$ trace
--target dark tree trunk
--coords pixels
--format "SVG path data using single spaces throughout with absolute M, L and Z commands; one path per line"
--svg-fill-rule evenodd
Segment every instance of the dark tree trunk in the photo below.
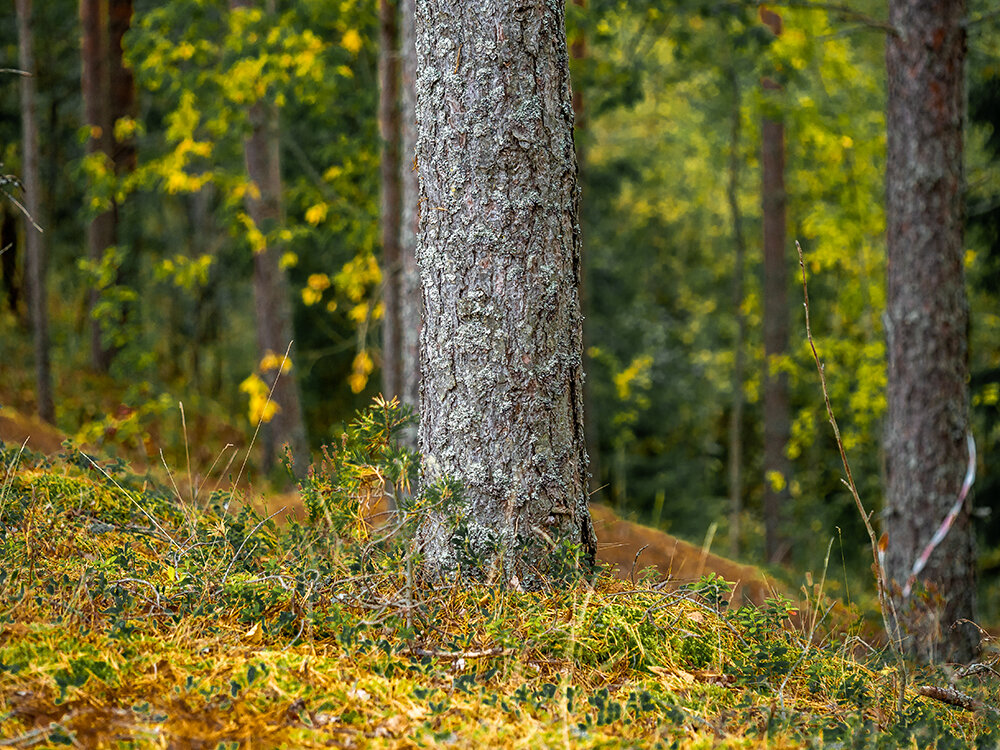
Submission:
M 484 567 L 464 574 L 531 586 L 560 563 L 552 548 L 563 542 L 581 545 L 585 560 L 593 560 L 596 544 L 587 504 L 587 463 L 583 420 L 579 200 L 563 4 L 549 0 L 503 1 L 419 0 L 417 4 L 417 109 L 421 204 L 418 249 L 425 315 L 421 352 L 422 371 L 420 440 L 426 482 L 447 475 L 463 481 L 462 511 L 465 542 Z M 429 572 L 441 575 L 452 568 L 458 555 L 445 514 L 432 517 L 420 530 Z
M 915 561 L 959 495 L 967 463 L 968 399 L 968 311 L 963 266 L 962 160 L 964 107 L 965 7 L 964 0 L 890 0 L 890 21 L 898 33 L 887 38 L 888 93 L 887 234 L 889 261 L 886 322 L 888 354 L 888 415 L 886 424 L 888 575 L 904 587 Z M 966 504 L 949 533 L 935 550 L 916 584 L 925 586 L 928 596 L 897 597 L 896 604 L 911 653 L 923 660 L 967 661 L 973 657 L 979 636 L 974 626 L 952 624 L 975 615 L 975 558 L 973 529 L 970 520 L 971 502 Z
M 85 125 L 90 129 L 86 150 L 88 154 L 104 154 L 110 162 L 112 155 L 112 118 L 109 104 L 110 98 L 109 55 L 107 2 L 100 0 L 80 0 L 80 13 L 82 33 L 81 50 L 81 78 Z M 115 214 L 113 210 L 106 210 L 93 217 L 87 228 L 87 254 L 90 261 L 99 262 L 107 248 L 116 243 Z M 94 368 L 102 372 L 108 371 L 114 352 L 104 341 L 101 321 L 93 318 L 90 322 L 91 361 Z M 90 291 L 90 310 L 94 311 L 100 291 L 95 288 Z
M 763 300 L 765 371 L 763 394 L 764 466 L 764 511 L 766 556 L 769 562 L 780 562 L 786 559 L 789 550 L 783 527 L 782 514 L 787 511 L 789 466 L 786 450 L 790 432 L 790 414 L 787 375 L 776 369 L 776 360 L 788 354 L 789 330 L 789 311 L 787 295 L 788 272 L 785 252 L 786 228 L 784 173 L 784 128 L 782 123 L 764 118 L 762 129 L 763 223 L 764 227 Z
M 382 367 L 383 392 L 386 397 L 402 397 L 402 270 L 400 240 L 401 208 L 400 139 L 401 120 L 399 98 L 399 37 L 396 2 L 392 0 L 379 0 L 379 40 L 380 46 L 378 68 L 380 90 L 378 119 L 381 138 L 381 225 L 383 282 Z
M 585 379 L 583 388 L 585 421 L 585 435 L 590 471 L 589 489 L 591 496 L 598 493 L 602 485 L 602 476 L 599 434 L 597 428 L 599 420 L 596 405 L 593 400 L 590 382 Z M 581 87 L 573 90 L 574 129 L 578 168 L 581 183 L 585 181 L 586 160 L 585 139 L 580 137 L 586 129 L 586 108 Z M 587 353 L 590 349 L 591 335 L 591 327 L 588 323 L 590 306 L 589 298 L 590 288 L 587 259 L 584 255 L 581 260 L 581 286 L 580 291 L 581 307 L 585 315 L 583 329 L 584 363 L 589 369 L 590 359 Z M 587 53 L 586 35 L 581 29 L 570 42 L 570 59 L 580 61 L 586 59 Z M 572 0 L 573 4 L 581 8 L 586 8 L 586 0 Z
M 283 220 L 278 114 L 265 102 L 257 102 L 249 108 L 250 133 L 243 144 L 248 177 L 257 187 L 260 196 L 247 198 L 248 213 L 258 229 L 270 238 Z M 258 350 L 262 360 L 277 355 L 280 360 L 293 338 L 290 285 L 280 262 L 282 250 L 269 239 L 266 248 L 255 253 L 253 279 Z M 297 474 L 303 476 L 310 462 L 297 378 L 294 369 L 279 376 L 271 398 L 279 410 L 264 427 L 264 470 L 271 470 L 284 444 L 292 450 Z M 278 373 L 278 362 L 273 367 L 262 372 L 269 387 Z M 235 9 L 254 6 L 252 0 L 230 0 L 230 8 Z M 294 363 L 294 353 L 289 355 Z
M 135 116 L 135 90 L 133 72 L 125 65 L 123 51 L 123 37 L 130 27 L 133 9 L 133 0 L 109 0 L 109 105 L 112 130 L 114 125 L 120 118 Z M 120 141 L 112 134 L 112 158 L 118 175 L 134 171 L 136 164 L 136 152 L 133 139 L 127 138 Z
M 0 206 L 0 274 L 2 274 L 5 293 L 9 310 L 23 322 L 18 310 L 21 290 L 21 284 L 17 278 L 17 265 L 18 243 L 16 227 L 16 214 L 4 200 Z
M 783 515 L 788 511 L 788 485 L 790 465 L 785 452 L 790 435 L 790 412 L 787 375 L 776 369 L 776 360 L 787 355 L 789 346 L 788 266 L 786 251 L 785 139 L 783 121 L 765 115 L 762 124 L 762 148 L 763 280 L 764 374 L 763 393 L 764 471 L 763 510 L 765 530 L 765 557 L 770 562 L 782 562 L 787 559 L 789 548 L 783 525 Z M 782 28 L 781 16 L 762 8 L 761 18 L 775 35 L 780 35 Z M 766 89 L 780 90 L 780 85 L 766 78 L 763 83 Z
M 730 555 L 735 558 L 739 554 L 742 505 L 743 442 L 742 435 L 744 399 L 743 394 L 744 382 L 746 323 L 742 310 L 744 298 L 744 270 L 746 254 L 746 241 L 743 228 L 743 219 L 739 204 L 739 192 L 742 160 L 741 147 L 741 92 L 736 68 L 730 68 L 728 74 L 733 98 L 730 133 L 730 152 L 727 194 L 733 228 L 734 262 L 731 305 L 736 324 L 733 346 L 734 363 L 731 380 L 732 400 L 728 430 L 728 484 L 730 507 L 730 520 L 729 537 Z
M 21 77 L 21 101 L 23 157 L 23 178 L 25 206 L 32 220 L 25 223 L 26 267 L 27 287 L 33 338 L 36 380 L 37 409 L 40 418 L 54 424 L 55 417 L 49 349 L 47 299 L 45 279 L 45 247 L 42 232 L 38 227 L 42 221 L 41 183 L 39 161 L 38 125 L 36 116 L 35 85 L 35 67 L 32 32 L 32 0 L 17 0 L 17 9 L 20 67 L 28 74 Z
M 416 411 L 419 407 L 420 371 L 420 332 L 423 318 L 419 271 L 416 258 L 419 189 L 416 159 L 416 141 L 417 137 L 415 80 L 416 75 L 415 20 L 414 0 L 400 0 L 400 14 L 401 146 L 400 169 L 401 214 L 400 233 L 401 291 L 400 295 L 401 401 Z M 402 436 L 403 443 L 414 450 L 417 446 L 417 429 L 409 429 Z

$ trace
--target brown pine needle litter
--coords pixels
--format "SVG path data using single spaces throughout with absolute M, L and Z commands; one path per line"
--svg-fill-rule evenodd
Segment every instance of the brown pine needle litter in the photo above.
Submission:
M 279 525 L 255 513 L 247 502 L 238 514 L 226 513 L 232 495 L 217 491 L 207 508 L 195 507 L 119 464 L 93 465 L 70 453 L 55 461 L 0 443 L 0 747 L 566 747 L 934 747 L 997 746 L 995 683 L 987 680 L 940 687 L 970 698 L 960 706 L 909 692 L 902 718 L 896 715 L 891 653 L 861 646 L 856 625 L 822 632 L 778 597 L 762 608 L 727 609 L 728 583 L 712 577 L 673 591 L 648 578 L 632 583 L 601 574 L 581 576 L 568 549 L 565 577 L 542 591 L 525 592 L 483 583 L 424 582 L 408 536 L 426 504 L 449 501 L 446 490 L 399 496 L 401 510 L 380 526 L 370 526 L 358 506 L 371 501 L 372 477 L 380 477 L 379 492 L 412 479 L 413 458 L 390 443 L 401 419 L 382 401 L 356 421 L 300 488 L 312 521 Z

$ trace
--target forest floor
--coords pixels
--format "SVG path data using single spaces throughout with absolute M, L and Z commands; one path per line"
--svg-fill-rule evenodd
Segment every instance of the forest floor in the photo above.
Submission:
M 92 462 L 77 451 L 54 457 L 3 443 L 0 492 L 0 745 L 15 747 L 66 745 L 82 747 L 440 747 L 915 747 L 996 747 L 1000 739 L 994 682 L 954 681 L 945 669 L 910 674 L 900 709 L 898 673 L 890 656 L 862 636 L 858 620 L 837 616 L 817 580 L 798 604 L 774 595 L 760 605 L 730 606 L 731 586 L 715 575 L 667 586 L 655 574 L 582 576 L 568 559 L 565 577 L 544 591 L 528 592 L 491 585 L 442 586 L 423 583 L 407 540 L 421 512 L 417 503 L 376 529 L 361 510 L 384 488 L 372 479 L 389 473 L 377 423 L 350 427 L 339 455 L 330 455 L 300 487 L 307 518 L 279 524 L 255 512 L 244 490 L 216 490 L 199 497 L 155 483 L 119 460 Z M 925 685 L 963 691 L 965 709 L 918 694 Z

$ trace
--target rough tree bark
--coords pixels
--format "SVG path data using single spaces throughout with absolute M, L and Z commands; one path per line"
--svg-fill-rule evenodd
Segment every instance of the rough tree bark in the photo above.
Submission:
M 381 161 L 380 165 L 381 203 L 380 209 L 383 277 L 382 366 L 383 393 L 387 397 L 402 396 L 402 270 L 400 241 L 401 207 L 400 139 L 401 135 L 399 60 L 399 28 L 396 3 L 392 0 L 379 0 L 379 57 L 378 61 L 379 95 L 378 121 L 381 139 Z
M 419 191 L 416 158 L 416 144 L 417 136 L 415 79 L 416 75 L 415 18 L 414 0 L 400 0 L 400 46 L 401 116 L 400 128 L 401 140 L 400 175 L 401 207 L 400 236 L 401 288 L 400 296 L 401 400 L 415 411 L 419 409 L 420 369 L 420 333 L 423 317 L 419 272 L 416 259 Z M 414 450 L 417 446 L 417 431 L 412 429 L 404 432 L 402 442 Z
M 81 83 L 85 124 L 90 130 L 86 147 L 87 155 L 104 154 L 110 162 L 112 155 L 112 123 L 110 100 L 108 6 L 106 0 L 80 0 L 79 8 L 82 32 L 81 47 Z M 116 243 L 115 212 L 109 209 L 94 216 L 87 227 L 87 254 L 90 261 L 99 262 L 106 249 Z M 113 350 L 103 342 L 102 321 L 91 319 L 90 325 L 91 363 L 97 371 L 106 372 L 113 358 Z M 91 289 L 89 306 L 92 311 L 98 302 L 99 289 Z
M 592 562 L 596 544 L 587 504 L 587 461 L 583 422 L 579 199 L 563 3 L 559 0 L 528 0 L 516 4 L 498 0 L 417 0 L 417 115 L 421 205 L 418 250 L 425 316 L 421 340 L 422 373 L 420 439 L 426 482 L 446 474 L 463 481 L 461 512 L 467 543 L 484 567 L 464 574 L 532 586 L 558 562 L 550 550 L 563 541 L 582 545 L 583 556 Z M 458 557 L 444 513 L 433 516 L 420 528 L 427 568 L 432 575 L 450 571 Z
M 786 253 L 785 141 L 784 124 L 780 118 L 765 115 L 762 124 L 762 149 L 763 277 L 764 376 L 763 391 L 764 472 L 763 509 L 765 532 L 765 554 L 768 562 L 782 562 L 787 558 L 789 547 L 783 531 L 782 515 L 788 508 L 788 484 L 790 466 L 786 453 L 790 432 L 790 411 L 787 374 L 775 370 L 774 364 L 777 358 L 787 355 L 789 345 L 788 264 Z M 761 8 L 761 20 L 778 36 L 782 30 L 782 21 L 780 15 Z M 765 89 L 780 90 L 780 85 L 766 78 L 763 83 Z
M 890 0 L 890 22 L 898 32 L 887 38 L 888 95 L 887 234 L 889 260 L 886 322 L 888 357 L 888 413 L 886 431 L 887 494 L 888 574 L 904 587 L 913 564 L 958 497 L 967 463 L 968 399 L 968 312 L 963 265 L 962 161 L 964 108 L 965 0 Z M 927 596 L 897 597 L 896 605 L 911 653 L 923 660 L 967 661 L 974 655 L 979 633 L 970 625 L 951 626 L 962 618 L 974 618 L 976 601 L 974 533 L 970 520 L 971 502 L 966 503 L 950 532 L 932 554 L 917 582 L 927 588 Z
M 283 221 L 279 128 L 277 113 L 267 102 L 259 101 L 249 107 L 250 133 L 243 143 L 248 178 L 256 185 L 260 196 L 247 198 L 247 210 L 256 227 L 267 236 Z M 280 264 L 282 249 L 270 241 L 265 249 L 254 254 L 253 280 L 258 350 L 262 359 L 275 355 L 282 357 L 293 337 L 290 287 L 285 271 Z M 297 377 L 293 369 L 278 376 L 271 400 L 278 406 L 278 411 L 264 427 L 264 470 L 269 470 L 274 464 L 284 444 L 289 446 L 296 461 L 295 472 L 302 476 L 310 463 Z M 230 8 L 234 10 L 253 6 L 252 0 L 230 0 Z M 278 370 L 277 362 L 273 369 L 263 373 L 270 387 Z
M 36 115 L 35 68 L 32 31 L 32 0 L 16 0 L 20 66 L 28 75 L 21 76 L 21 98 L 24 204 L 33 221 L 25 222 L 26 270 L 26 284 L 33 338 L 38 416 L 50 423 L 54 423 L 55 417 L 49 347 L 47 300 L 45 277 L 45 249 L 43 233 L 35 224 L 42 224 L 41 183 L 39 161 L 38 127 Z

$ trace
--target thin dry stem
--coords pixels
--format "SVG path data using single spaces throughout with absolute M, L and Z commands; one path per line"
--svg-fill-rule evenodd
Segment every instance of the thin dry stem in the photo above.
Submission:
M 197 500 L 197 491 L 194 483 L 192 474 L 188 435 L 183 402 L 178 403 L 180 411 L 185 450 L 189 484 L 189 490 L 192 494 L 191 501 L 194 506 Z
M 287 360 L 294 341 L 290 341 L 282 360 L 278 368 L 271 386 L 263 409 L 259 418 L 252 438 L 247 450 L 237 478 L 233 485 L 233 490 L 237 487 L 242 477 L 257 437 L 264 421 L 263 416 L 266 411 L 267 407 L 270 403 L 279 378 L 284 368 L 285 363 Z
M 907 676 L 896 612 L 889 591 L 887 579 L 879 558 L 879 546 L 878 539 L 870 522 L 870 515 L 866 510 L 859 496 L 829 396 L 824 372 L 825 368 L 820 359 L 811 333 L 809 301 L 803 253 L 800 243 L 795 241 L 802 278 L 806 334 L 818 372 L 826 409 L 831 424 L 846 476 L 845 484 L 849 489 L 869 536 L 873 557 L 880 609 L 887 636 L 898 663 L 901 681 L 898 708 L 901 713 L 904 703 Z

